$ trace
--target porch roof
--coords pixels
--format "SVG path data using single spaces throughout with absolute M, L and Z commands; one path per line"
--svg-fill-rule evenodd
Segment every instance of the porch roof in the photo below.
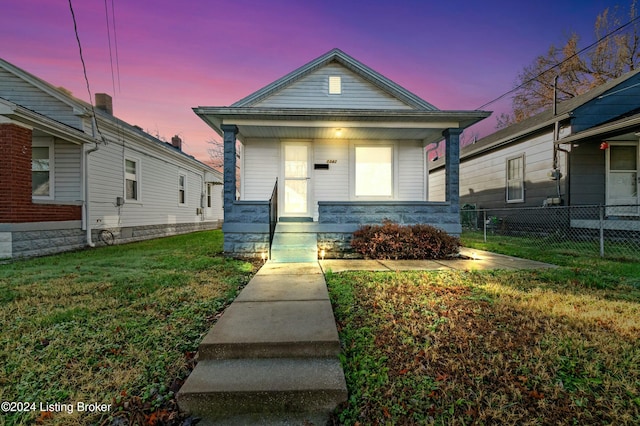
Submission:
M 238 127 L 238 139 L 251 138 L 334 139 L 402 139 L 423 140 L 426 144 L 441 140 L 443 130 L 450 128 L 465 128 L 489 116 L 490 112 L 482 111 L 400 110 L 309 108 L 210 107 L 201 106 L 193 109 L 195 113 L 219 134 L 223 134 L 221 125 L 234 125 Z

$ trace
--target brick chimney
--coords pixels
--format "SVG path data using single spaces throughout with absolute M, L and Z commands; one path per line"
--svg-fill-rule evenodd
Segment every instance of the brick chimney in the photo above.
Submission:
M 112 97 L 105 93 L 95 93 L 95 107 L 113 116 L 113 112 Z
M 182 139 L 178 136 L 176 135 L 172 137 L 171 141 L 171 145 L 178 149 L 178 150 L 182 150 Z

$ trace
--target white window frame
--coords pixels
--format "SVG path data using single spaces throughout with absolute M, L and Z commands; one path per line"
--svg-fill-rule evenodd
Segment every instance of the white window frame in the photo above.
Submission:
M 373 201 L 380 200 L 394 200 L 397 193 L 398 172 L 397 157 L 397 147 L 394 143 L 384 142 L 377 143 L 375 142 L 368 142 L 364 143 L 352 143 L 350 150 L 350 178 L 351 176 L 350 193 L 351 199 L 364 201 L 369 200 Z M 357 148 L 389 148 L 391 151 L 391 180 L 390 185 L 391 191 L 391 195 L 358 195 L 356 192 L 356 183 L 357 178 L 356 169 L 356 152 Z
M 140 159 L 135 157 L 125 156 L 123 163 L 123 177 L 124 175 L 123 183 L 124 187 L 123 188 L 125 200 L 126 202 L 141 203 L 142 201 L 141 169 L 142 165 Z M 136 198 L 129 198 L 127 195 L 127 180 L 131 180 L 130 177 L 133 177 L 136 183 Z M 128 160 L 135 163 L 135 174 L 127 173 L 126 165 Z
M 37 200 L 53 200 L 55 197 L 55 163 L 54 142 L 53 138 L 39 138 L 38 140 L 34 139 L 32 142 L 32 162 L 33 160 L 33 148 L 41 148 L 45 147 L 48 148 L 49 160 L 49 195 L 33 195 L 32 191 L 32 199 Z M 33 165 L 31 172 L 33 177 Z
M 341 95 L 342 93 L 342 76 L 338 75 L 330 75 L 328 78 L 328 94 L 331 95 Z
M 506 203 L 523 203 L 525 200 L 525 188 L 524 184 L 525 180 L 525 154 L 523 153 L 518 155 L 506 158 L 505 167 L 506 165 L 505 176 L 505 197 Z M 518 178 L 514 178 L 510 179 L 509 174 L 509 168 L 510 162 L 516 160 L 521 160 L 521 174 Z M 516 198 L 511 199 L 509 191 L 509 183 L 516 181 L 519 183 L 521 190 L 521 197 L 516 199 Z
M 187 204 L 187 177 L 186 173 L 182 172 L 179 172 L 178 177 L 178 205 L 182 206 L 186 206 Z M 180 182 L 181 178 L 183 178 L 183 182 L 181 186 Z M 180 200 L 181 196 L 181 192 L 183 196 L 183 201 Z

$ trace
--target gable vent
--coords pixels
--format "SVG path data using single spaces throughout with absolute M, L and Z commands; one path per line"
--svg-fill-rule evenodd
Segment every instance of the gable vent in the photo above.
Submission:
M 329 94 L 340 94 L 342 93 L 341 80 L 341 76 L 329 76 Z

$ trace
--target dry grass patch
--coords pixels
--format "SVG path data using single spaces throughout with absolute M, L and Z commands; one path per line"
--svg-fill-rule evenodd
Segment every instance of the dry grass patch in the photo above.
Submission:
M 640 320 L 639 301 L 611 299 L 613 290 L 577 289 L 572 293 L 560 282 L 555 291 L 550 272 L 543 276 L 536 272 L 502 272 L 349 273 L 329 274 L 328 281 L 345 351 L 344 363 L 350 394 L 349 402 L 336 417 L 342 424 L 407 424 L 424 423 L 447 424 L 640 424 L 640 344 L 637 337 Z

